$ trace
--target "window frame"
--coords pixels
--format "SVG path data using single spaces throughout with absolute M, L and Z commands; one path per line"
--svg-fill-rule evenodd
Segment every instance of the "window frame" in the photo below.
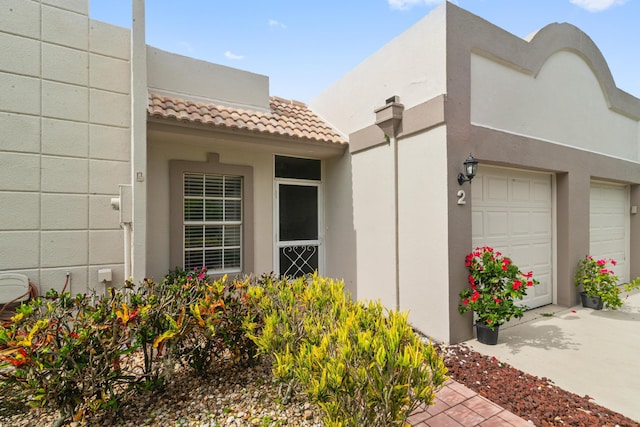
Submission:
M 241 251 L 240 255 L 241 261 L 240 269 L 210 272 L 211 276 L 221 276 L 225 274 L 248 274 L 253 272 L 254 266 L 254 250 L 253 211 L 253 168 L 249 166 L 224 164 L 219 162 L 219 153 L 209 153 L 206 162 L 178 160 L 170 160 L 170 261 L 172 268 L 177 267 L 184 268 L 185 246 L 184 229 L 185 225 L 184 214 L 185 203 L 184 184 L 184 176 L 189 173 L 196 174 L 240 177 L 242 182 L 241 192 L 242 196 L 241 207 L 242 214 L 241 235 Z

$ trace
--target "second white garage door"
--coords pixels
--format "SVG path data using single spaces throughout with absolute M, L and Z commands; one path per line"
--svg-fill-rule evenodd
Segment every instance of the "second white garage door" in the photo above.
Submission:
M 629 281 L 628 248 L 628 215 L 628 191 L 626 186 L 597 182 L 592 182 L 590 194 L 590 254 L 597 258 L 614 258 L 618 263 L 614 270 L 622 282 Z
M 553 247 L 552 242 L 553 230 L 552 223 L 552 178 L 550 174 L 480 166 L 478 175 L 472 182 L 472 238 L 473 248 L 480 246 L 490 246 L 508 256 L 524 272 L 533 271 L 535 278 L 541 283 L 537 286 L 529 289 L 527 297 L 523 300 L 523 304 L 531 308 L 553 303 L 553 286 L 552 261 Z

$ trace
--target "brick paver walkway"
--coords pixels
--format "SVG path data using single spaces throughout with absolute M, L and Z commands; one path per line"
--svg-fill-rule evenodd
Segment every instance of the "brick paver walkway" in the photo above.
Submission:
M 437 395 L 435 404 L 428 407 L 421 406 L 409 417 L 408 422 L 414 427 L 448 427 L 471 426 L 494 427 L 509 427 L 513 426 L 524 427 L 532 427 L 532 424 L 506 410 L 463 385 L 450 379 Z

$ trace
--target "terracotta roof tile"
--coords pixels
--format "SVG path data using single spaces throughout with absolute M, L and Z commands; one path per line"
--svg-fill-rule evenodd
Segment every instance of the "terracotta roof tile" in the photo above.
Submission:
M 270 97 L 270 112 L 267 113 L 181 99 L 149 93 L 148 113 L 150 116 L 233 129 L 241 129 L 253 132 L 292 137 L 315 141 L 339 144 L 346 144 L 345 140 L 332 128 L 308 108 L 305 104 L 276 97 Z

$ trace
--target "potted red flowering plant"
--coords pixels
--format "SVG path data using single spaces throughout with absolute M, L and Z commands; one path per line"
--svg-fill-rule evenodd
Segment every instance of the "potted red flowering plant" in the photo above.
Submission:
M 463 314 L 470 310 L 475 313 L 476 324 L 479 341 L 494 345 L 497 340 L 498 327 L 513 317 L 520 318 L 527 307 L 523 305 L 516 305 L 516 301 L 522 299 L 526 294 L 526 289 L 539 283 L 533 277 L 532 272 L 524 273 L 512 262 L 510 258 L 488 246 L 477 248 L 466 256 L 465 265 L 469 271 L 468 281 L 470 286 L 460 292 L 461 302 L 458 307 L 460 313 Z
M 615 310 L 619 308 L 623 305 L 623 301 L 620 295 L 623 289 L 618 285 L 619 279 L 612 269 L 618 263 L 613 259 L 596 259 L 589 255 L 579 261 L 574 282 L 576 286 L 582 286 L 583 290 L 580 294 L 583 307 L 592 308 L 600 311 L 606 303 L 609 309 Z M 623 285 L 624 290 L 628 292 L 636 288 L 640 287 L 640 278 L 636 278 L 635 280 Z

